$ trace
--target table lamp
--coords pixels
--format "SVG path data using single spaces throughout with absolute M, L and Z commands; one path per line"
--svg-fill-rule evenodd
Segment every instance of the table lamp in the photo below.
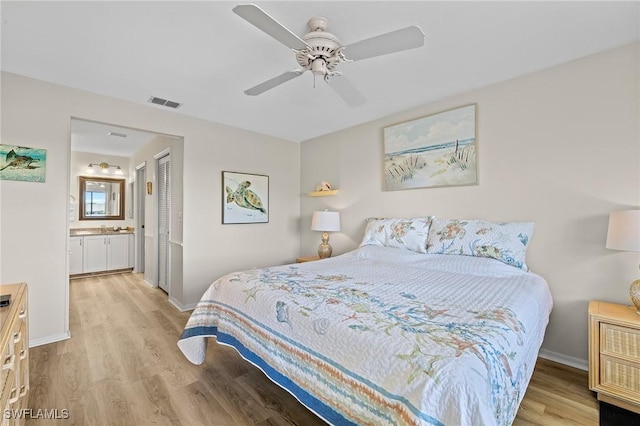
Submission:
M 626 251 L 640 251 L 640 210 L 624 210 L 610 213 L 606 244 L 606 248 Z M 639 279 L 630 284 L 630 297 L 636 308 L 636 312 L 640 315 L 640 279 Z
M 312 217 L 311 229 L 315 231 L 322 231 L 322 242 L 318 248 L 318 256 L 322 259 L 330 257 L 332 253 L 332 247 L 328 244 L 329 236 L 328 232 L 335 232 L 340 231 L 340 217 L 339 212 L 325 210 L 323 211 L 314 211 Z

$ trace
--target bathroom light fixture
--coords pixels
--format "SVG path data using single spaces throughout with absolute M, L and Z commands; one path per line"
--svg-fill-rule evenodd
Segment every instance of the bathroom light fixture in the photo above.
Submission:
M 95 166 L 101 167 L 100 168 L 101 173 L 106 174 L 110 174 L 110 168 L 115 168 L 114 175 L 123 175 L 123 172 L 120 166 L 116 165 L 111 165 L 105 162 L 100 163 L 90 163 L 85 171 L 89 174 L 92 174 L 96 172 Z

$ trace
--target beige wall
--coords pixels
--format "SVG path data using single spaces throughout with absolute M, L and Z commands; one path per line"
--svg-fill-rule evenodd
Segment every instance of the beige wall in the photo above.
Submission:
M 0 283 L 27 281 L 31 306 L 30 334 L 31 344 L 41 344 L 64 338 L 68 335 L 67 235 L 68 227 L 70 121 L 72 117 L 184 137 L 184 168 L 183 301 L 185 305 L 194 304 L 213 280 L 226 273 L 242 268 L 286 263 L 292 261 L 299 253 L 299 203 L 300 145 L 295 143 L 185 116 L 159 107 L 135 104 L 3 72 L 1 76 L 1 139 L 3 143 L 47 149 L 46 183 L 0 181 Z M 269 224 L 221 225 L 221 170 L 228 170 L 264 174 L 270 177 L 270 220 Z
M 312 211 L 327 208 L 341 210 L 342 232 L 331 235 L 334 252 L 341 253 L 356 247 L 362 238 L 365 218 L 371 216 L 395 216 L 434 215 L 442 217 L 514 221 L 529 220 L 537 223 L 528 254 L 529 263 L 533 270 L 547 279 L 554 297 L 554 307 L 543 348 L 543 354 L 574 365 L 587 366 L 587 306 L 590 298 L 629 304 L 628 285 L 638 277 L 639 254 L 605 250 L 608 213 L 613 210 L 640 207 L 639 44 L 634 44 L 447 99 L 303 143 L 301 162 L 301 191 L 310 191 L 324 179 L 340 189 L 338 196 L 318 198 L 303 197 L 301 201 L 302 255 L 314 254 L 321 236 L 308 230 Z M 422 189 L 382 192 L 383 127 L 472 103 L 477 104 L 477 132 L 480 185 L 463 187 Z
M 152 194 L 145 193 L 144 197 L 145 205 L 145 229 L 144 234 L 137 234 L 136 238 L 144 239 L 146 252 L 144 273 L 145 281 L 153 286 L 158 286 L 157 265 L 158 252 L 157 243 L 157 214 L 158 156 L 168 153 L 170 157 L 171 220 L 170 229 L 171 271 L 172 279 L 169 294 L 170 300 L 180 308 L 184 308 L 182 277 L 183 270 L 182 265 L 183 223 L 180 217 L 183 213 L 184 142 L 182 138 L 158 135 L 141 148 L 132 156 L 130 173 L 135 183 L 136 167 L 144 163 L 146 174 L 146 182 L 152 182 Z

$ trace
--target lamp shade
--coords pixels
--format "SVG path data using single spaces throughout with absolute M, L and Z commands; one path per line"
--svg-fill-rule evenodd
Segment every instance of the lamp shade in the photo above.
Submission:
M 622 211 L 610 212 L 606 246 L 607 248 L 611 249 L 629 251 L 640 251 L 640 210 L 626 210 Z
M 318 231 L 329 232 L 333 232 L 340 231 L 340 217 L 339 212 L 328 211 L 326 210 L 324 211 L 315 211 L 312 216 L 311 230 Z

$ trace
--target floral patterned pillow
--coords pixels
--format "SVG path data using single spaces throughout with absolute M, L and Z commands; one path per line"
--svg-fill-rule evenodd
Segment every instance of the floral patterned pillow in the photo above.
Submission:
M 526 252 L 528 244 L 534 229 L 534 222 L 513 222 L 495 223 L 479 220 L 440 219 L 434 218 L 431 225 L 427 247 L 427 253 L 434 254 L 457 254 L 492 258 L 524 270 L 529 271 L 526 261 Z
M 427 240 L 429 235 L 429 229 L 431 221 L 431 217 L 421 217 L 417 218 L 371 218 L 367 219 L 367 225 L 365 230 L 365 234 L 360 246 L 373 245 L 406 249 L 421 253 L 426 253 Z

